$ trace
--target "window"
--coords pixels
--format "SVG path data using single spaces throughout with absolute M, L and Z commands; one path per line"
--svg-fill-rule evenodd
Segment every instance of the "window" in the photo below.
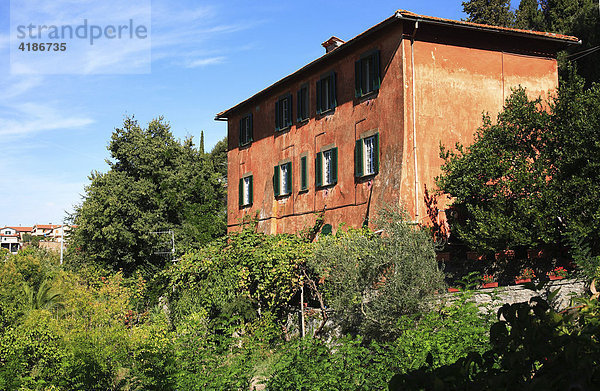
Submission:
M 355 150 L 355 177 L 362 177 L 377 174 L 379 169 L 379 135 L 377 132 L 375 135 L 363 138 L 356 141 Z
M 274 167 L 274 175 L 273 179 L 274 187 L 274 197 L 289 195 L 292 191 L 292 171 L 291 162 L 287 162 Z
M 292 122 L 292 98 L 291 93 L 277 100 L 275 107 L 275 119 L 276 131 L 282 130 L 287 128 L 291 126 Z
M 355 62 L 355 93 L 356 97 L 360 97 L 370 93 L 379 89 L 380 85 L 380 70 L 379 51 L 375 51 L 360 57 L 362 58 Z
M 300 187 L 300 191 L 304 191 L 308 189 L 308 171 L 307 156 L 301 156 L 300 161 L 300 174 L 301 180 Z
M 337 180 L 338 161 L 337 157 L 338 153 L 337 148 L 332 148 L 318 153 L 315 160 L 315 178 L 317 187 L 323 187 L 336 184 Z
M 308 85 L 304 84 L 297 93 L 297 121 L 300 122 L 305 120 L 309 118 L 309 114 L 308 107 L 309 109 L 308 94 Z
M 318 114 L 326 112 L 335 108 L 336 106 L 336 76 L 335 72 L 331 72 L 325 76 L 320 79 L 316 84 L 317 108 L 317 112 Z
M 252 119 L 252 114 L 249 114 L 241 119 L 240 118 L 239 135 L 239 145 L 242 146 L 249 144 L 253 141 L 253 135 L 252 126 L 253 128 Z
M 239 204 L 241 207 L 251 205 L 253 202 L 253 177 L 251 174 L 239 179 Z

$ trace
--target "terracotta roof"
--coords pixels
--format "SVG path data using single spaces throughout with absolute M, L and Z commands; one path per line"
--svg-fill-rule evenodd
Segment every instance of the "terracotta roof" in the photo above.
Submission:
M 35 225 L 34 228 L 43 229 L 53 229 L 58 227 L 61 225 Z
M 19 232 L 31 232 L 33 229 L 33 227 L 20 227 L 10 226 L 6 228 L 11 228 Z
M 463 28 L 503 34 L 523 36 L 537 39 L 552 40 L 567 45 L 576 44 L 581 43 L 579 39 L 573 36 L 544 32 L 533 31 L 487 25 L 441 18 L 434 17 L 416 14 L 405 10 L 398 10 L 391 16 L 341 45 L 337 49 L 327 53 L 289 75 L 269 86 L 245 100 L 230 108 L 216 114 L 215 120 L 225 120 L 231 112 L 239 108 L 248 102 L 266 93 L 272 89 L 284 83 L 298 74 L 324 61 L 333 55 L 337 55 L 343 49 L 350 46 L 368 36 L 386 25 L 398 20 L 412 20 L 452 26 Z
M 17 237 L 18 239 L 19 235 L 17 234 L 8 235 L 6 234 L 0 234 L 0 237 Z
M 579 42 L 578 37 L 554 33 L 519 29 L 504 27 L 461 21 L 416 14 L 406 10 L 398 10 L 397 12 L 400 16 L 415 19 L 420 19 L 426 21 L 437 21 L 445 24 L 449 24 L 461 26 L 481 28 L 487 30 L 496 30 L 500 32 L 505 32 L 532 35 L 577 43 Z

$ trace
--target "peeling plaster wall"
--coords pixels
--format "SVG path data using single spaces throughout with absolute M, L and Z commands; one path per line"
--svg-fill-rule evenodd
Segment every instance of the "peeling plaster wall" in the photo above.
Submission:
M 558 85 L 557 66 L 551 47 L 539 41 L 430 26 L 415 28 L 414 23 L 405 22 L 389 25 L 350 47 L 336 49 L 325 62 L 297 74 L 291 79 L 237 109 L 228 119 L 228 230 L 237 230 L 243 217 L 258 215 L 260 231 L 270 233 L 293 232 L 312 226 L 317 212 L 325 210 L 325 222 L 335 227 L 342 222 L 354 226 L 361 225 L 366 216 L 371 189 L 370 222 L 381 204 L 402 205 L 422 223 L 426 217 L 423 198 L 424 188 L 435 189 L 434 179 L 440 172 L 439 143 L 452 147 L 456 142 L 470 144 L 485 112 L 495 119 L 511 89 L 519 84 L 526 87 L 531 97 L 549 97 Z M 377 130 L 380 136 L 380 174 L 366 180 L 357 180 L 354 176 L 354 144 L 362 133 Z M 380 49 L 382 83 L 378 92 L 363 98 L 354 97 L 354 62 L 372 49 Z M 338 184 L 325 189 L 315 189 L 315 155 L 326 146 L 338 147 Z M 324 115 L 316 115 L 316 81 L 331 70 L 337 73 L 337 106 L 334 111 Z M 272 182 L 274 166 L 287 158 L 292 162 L 293 193 L 289 196 L 275 199 Z M 275 103 L 282 95 L 292 93 L 292 112 L 293 124 L 289 130 L 275 132 Z M 239 177 L 249 173 L 253 174 L 254 202 L 250 207 L 238 207 L 238 185 Z M 309 86 L 309 119 L 301 123 L 296 122 L 296 93 L 304 83 Z M 253 143 L 239 148 L 239 120 L 250 112 L 253 116 Z M 300 154 L 308 155 L 308 191 L 300 192 Z M 410 40 L 416 31 L 414 45 Z

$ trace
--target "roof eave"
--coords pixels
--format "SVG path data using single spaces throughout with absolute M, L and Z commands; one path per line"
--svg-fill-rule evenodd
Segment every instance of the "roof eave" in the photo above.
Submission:
M 266 93 L 272 89 L 286 82 L 302 72 L 319 64 L 327 60 L 331 57 L 347 49 L 373 33 L 398 20 L 395 14 L 365 31 L 346 42 L 334 50 L 316 59 L 287 76 L 279 80 L 245 100 L 230 108 L 217 114 L 214 119 L 217 121 L 227 121 L 229 114 L 245 104 Z
M 399 10 L 391 16 L 348 41 L 329 53 L 325 54 L 287 76 L 279 80 L 245 100 L 230 108 L 215 115 L 214 121 L 227 121 L 231 112 L 235 111 L 249 102 L 265 94 L 269 91 L 288 81 L 300 73 L 321 63 L 327 60 L 332 56 L 337 54 L 343 51 L 357 43 L 371 34 L 392 23 L 398 20 L 402 20 L 454 27 L 477 31 L 530 38 L 556 42 L 567 46 L 581 44 L 581 40 L 576 41 L 568 39 L 544 35 L 534 34 L 525 30 L 521 31 L 515 30 L 494 28 L 494 26 L 486 26 L 447 20 L 433 19 L 421 15 L 413 14 L 408 15 Z
M 467 23 L 462 23 L 459 21 L 455 21 L 436 19 L 431 19 L 421 15 L 404 15 L 401 11 L 397 11 L 395 15 L 398 19 L 412 21 L 417 21 L 430 24 L 448 26 L 472 30 L 499 34 L 523 37 L 532 39 L 536 39 L 552 41 L 566 45 L 578 45 L 583 44 L 581 40 L 576 41 L 574 40 L 538 34 L 526 30 L 520 31 L 513 29 L 507 29 L 495 28 L 495 26 L 486 26 Z

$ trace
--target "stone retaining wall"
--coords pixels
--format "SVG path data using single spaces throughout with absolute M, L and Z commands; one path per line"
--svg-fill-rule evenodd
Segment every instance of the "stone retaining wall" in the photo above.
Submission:
M 475 290 L 473 300 L 479 304 L 488 305 L 489 308 L 496 310 L 506 303 L 511 304 L 528 301 L 533 297 L 538 296 L 547 299 L 549 293 L 559 288 L 559 292 L 551 304 L 557 310 L 561 310 L 570 306 L 572 296 L 583 296 L 589 288 L 584 280 L 578 279 L 564 279 L 560 280 L 550 281 L 538 292 L 525 288 L 524 285 L 517 285 L 494 288 L 480 289 Z M 448 293 L 443 295 L 443 299 L 450 301 L 457 293 Z

